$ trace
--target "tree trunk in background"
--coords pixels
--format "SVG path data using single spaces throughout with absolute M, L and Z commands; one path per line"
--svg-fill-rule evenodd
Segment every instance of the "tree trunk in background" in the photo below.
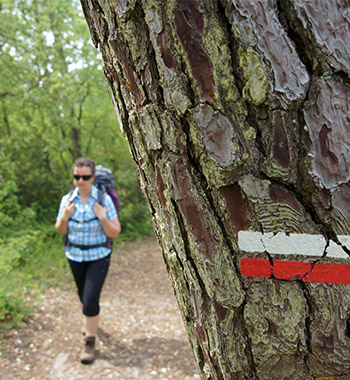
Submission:
M 347 379 L 350 372 L 350 345 L 348 321 L 350 313 L 349 262 L 347 258 L 350 210 L 349 183 L 350 178 L 349 105 L 350 39 L 349 2 L 340 0 L 163 0 L 81 0 L 94 44 L 102 51 L 105 72 L 118 118 L 140 172 L 141 183 L 152 213 L 156 231 L 202 379 L 306 380 L 329 376 L 335 379 Z M 282 256 L 266 245 L 266 237 L 281 239 L 279 249 L 293 256 Z M 294 246 L 295 237 L 301 242 L 300 253 Z M 313 238 L 322 243 L 317 249 Z M 328 269 L 337 273 L 329 276 Z

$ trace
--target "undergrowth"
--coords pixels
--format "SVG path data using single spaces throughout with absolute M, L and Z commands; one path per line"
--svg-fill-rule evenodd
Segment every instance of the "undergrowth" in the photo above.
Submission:
M 60 285 L 71 280 L 66 261 L 62 249 L 62 239 L 57 234 L 53 226 L 38 226 L 34 229 L 30 229 L 8 232 L 8 236 L 0 238 L 0 328 L 10 328 L 21 323 L 24 318 L 32 311 L 32 300 L 43 291 L 46 287 Z

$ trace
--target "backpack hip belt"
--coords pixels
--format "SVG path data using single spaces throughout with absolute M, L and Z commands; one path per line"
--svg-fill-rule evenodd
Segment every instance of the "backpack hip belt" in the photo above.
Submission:
M 97 244 L 92 245 L 88 245 L 76 244 L 68 241 L 66 245 L 66 247 L 69 247 L 78 248 L 82 250 L 86 250 L 91 249 L 103 247 L 107 248 L 111 248 L 111 239 L 107 239 L 105 242 Z

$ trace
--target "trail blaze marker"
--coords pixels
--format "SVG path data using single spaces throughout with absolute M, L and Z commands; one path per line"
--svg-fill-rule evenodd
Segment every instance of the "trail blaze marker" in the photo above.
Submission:
M 345 249 L 350 250 L 350 236 L 346 235 L 337 236 L 341 244 L 336 244 L 333 240 L 328 244 L 324 237 L 321 235 L 300 234 L 270 233 L 263 234 L 259 232 L 245 231 L 238 232 L 238 240 L 239 248 L 243 251 L 253 253 L 262 253 L 266 252 L 270 255 L 270 259 L 256 258 L 242 258 L 240 263 L 242 275 L 249 277 L 260 277 L 273 278 L 285 280 L 300 280 L 306 282 L 333 283 L 346 285 L 350 285 L 350 265 L 346 264 L 341 264 L 309 262 L 289 260 L 292 256 L 307 256 L 315 258 L 320 258 L 324 257 L 338 259 L 345 259 L 349 260 L 350 256 L 346 253 Z M 277 260 L 273 257 L 277 255 L 288 260 Z

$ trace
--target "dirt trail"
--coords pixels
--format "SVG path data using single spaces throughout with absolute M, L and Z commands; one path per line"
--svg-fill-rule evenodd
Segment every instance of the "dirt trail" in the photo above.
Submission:
M 36 311 L 24 326 L 5 335 L 0 335 L 2 350 L 0 357 L 0 378 L 6 380 L 100 380 L 105 379 L 128 380 L 195 380 L 199 379 L 180 315 L 158 246 L 154 238 L 138 243 L 130 243 L 121 251 L 114 255 L 101 300 L 101 320 L 99 358 L 91 365 L 85 366 L 80 364 L 79 357 L 82 345 L 82 323 L 81 310 L 75 290 L 71 288 L 51 288 L 47 290 L 36 307 Z

